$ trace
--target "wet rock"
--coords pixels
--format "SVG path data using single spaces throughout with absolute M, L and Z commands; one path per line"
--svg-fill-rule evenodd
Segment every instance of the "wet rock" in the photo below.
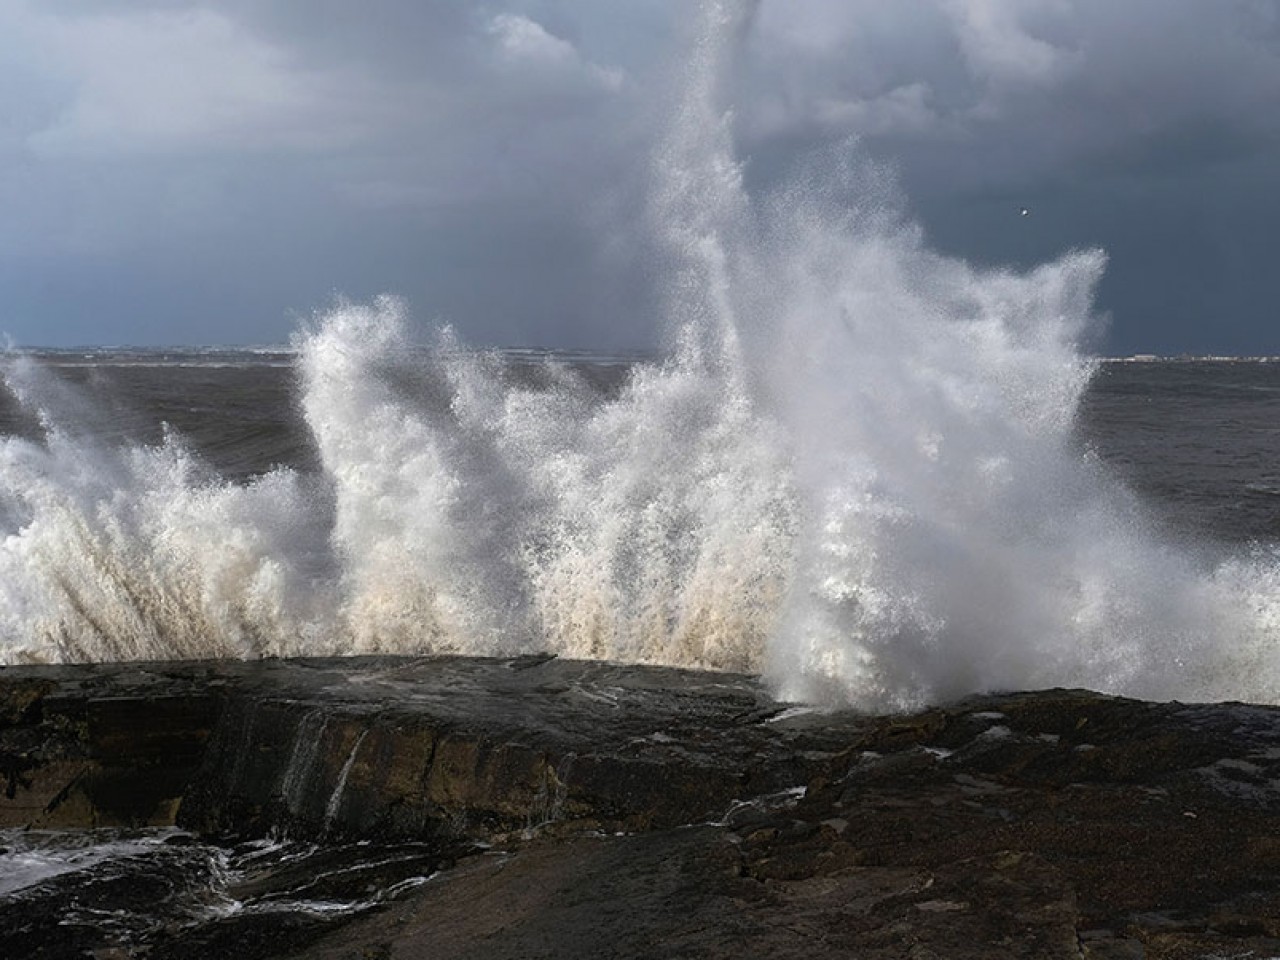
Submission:
M 319 842 L 423 842 L 455 864 L 377 911 L 340 923 L 279 925 L 279 936 L 251 956 L 647 957 L 1080 958 L 1272 956 L 1280 949 L 1280 709 L 1242 705 L 1156 704 L 1063 690 L 979 697 L 905 717 L 786 711 L 747 677 L 531 658 L 509 660 L 361 658 L 348 660 L 9 669 L 0 678 L 0 824 L 175 821 L 209 837 L 287 836 Z M 209 956 L 254 939 L 252 920 L 191 934 Z M 175 940 L 153 943 L 156 957 L 179 948 Z
M 184 797 L 179 822 L 206 832 L 259 832 L 280 828 L 294 835 L 403 837 L 442 834 L 493 839 L 536 831 L 653 829 L 719 818 L 733 800 L 802 783 L 843 748 L 844 732 L 864 722 L 853 716 L 791 728 L 762 722 L 780 709 L 745 677 L 583 662 L 442 658 L 427 660 L 316 661 L 270 665 L 252 679 L 256 693 L 230 697 L 201 765 Z
M 210 683 L 208 669 L 179 667 L 176 673 L 130 665 L 106 666 L 7 668 L 0 676 L 0 826 L 88 827 L 171 823 L 188 780 L 203 758 L 205 742 L 218 716 L 220 683 Z

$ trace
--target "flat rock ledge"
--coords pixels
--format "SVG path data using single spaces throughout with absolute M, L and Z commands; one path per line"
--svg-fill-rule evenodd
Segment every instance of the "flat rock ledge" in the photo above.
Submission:
M 504 659 L 367 657 L 343 659 L 0 668 L 0 826 L 69 829 L 116 825 L 176 825 L 211 839 L 288 835 L 320 842 L 430 840 L 449 853 L 439 874 L 378 909 L 289 939 L 236 946 L 237 957 L 394 958 L 914 958 L 1266 958 L 1280 956 L 1280 709 L 1236 704 L 1147 703 L 1072 689 L 984 696 L 910 715 L 879 716 L 803 709 L 773 701 L 751 677 L 531 657 Z M 207 955 L 196 938 L 171 951 L 189 958 Z

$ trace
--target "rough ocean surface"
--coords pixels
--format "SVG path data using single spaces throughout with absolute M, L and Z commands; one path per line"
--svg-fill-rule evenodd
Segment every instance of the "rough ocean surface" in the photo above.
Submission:
M 911 715 L 826 712 L 775 702 L 749 677 L 543 658 L 379 658 L 344 660 L 142 664 L 9 668 L 0 673 L 0 826 L 168 828 L 149 852 L 132 850 L 107 869 L 89 864 L 10 892 L 0 902 L 0 953 L 7 957 L 470 957 L 593 957 L 1138 958 L 1276 957 L 1280 944 L 1280 709 L 1262 706 L 1157 704 L 1069 689 L 977 697 Z

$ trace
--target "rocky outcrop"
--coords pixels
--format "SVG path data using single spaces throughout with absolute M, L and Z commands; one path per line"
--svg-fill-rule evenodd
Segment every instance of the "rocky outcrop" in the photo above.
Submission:
M 227 699 L 220 723 L 181 807 L 180 823 L 206 832 L 289 830 L 296 835 L 398 838 L 443 832 L 488 840 L 538 829 L 627 831 L 673 826 L 717 816 L 731 800 L 798 783 L 839 751 L 857 718 L 784 730 L 756 722 L 782 710 L 745 677 L 535 658 L 496 660 L 445 658 L 430 660 L 315 661 L 273 664 L 254 678 L 254 694 Z
M 284 834 L 320 840 L 437 840 L 454 866 L 380 910 L 335 927 L 308 928 L 305 951 L 289 938 L 235 949 L 241 956 L 394 957 L 648 957 L 1177 958 L 1280 955 L 1280 710 L 1257 706 L 1155 704 L 1062 690 L 976 698 L 909 716 L 878 717 L 797 709 L 772 701 L 749 677 L 541 659 L 367 659 L 27 668 L 0 670 L 0 824 L 177 823 L 206 836 Z M 155 942 L 151 955 L 218 956 L 228 945 L 213 934 Z
M 0 668 L 0 827 L 76 828 L 121 825 L 172 824 L 181 798 L 203 757 L 207 740 L 220 713 L 225 680 L 214 667 L 172 671 L 161 668 L 86 665 L 75 667 Z

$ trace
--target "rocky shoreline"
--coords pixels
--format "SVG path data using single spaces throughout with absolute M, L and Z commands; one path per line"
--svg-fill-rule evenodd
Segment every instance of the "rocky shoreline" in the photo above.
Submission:
M 265 837 L 286 838 L 332 859 L 352 849 L 394 851 L 378 863 L 411 862 L 424 879 L 407 885 L 364 864 L 332 871 L 393 892 L 371 909 L 289 924 L 245 917 L 159 931 L 141 945 L 116 943 L 108 930 L 66 934 L 52 916 L 43 928 L 29 909 L 0 916 L 0 953 L 6 956 L 356 957 L 670 957 L 1153 958 L 1280 957 L 1280 709 L 1259 706 L 1155 704 L 1068 690 L 984 696 L 910 715 L 878 716 L 799 709 L 773 701 L 751 677 L 530 657 L 509 659 L 368 657 L 348 659 L 11 667 L 0 670 L 0 828 L 72 829 L 176 825 L 186 837 L 229 845 Z

